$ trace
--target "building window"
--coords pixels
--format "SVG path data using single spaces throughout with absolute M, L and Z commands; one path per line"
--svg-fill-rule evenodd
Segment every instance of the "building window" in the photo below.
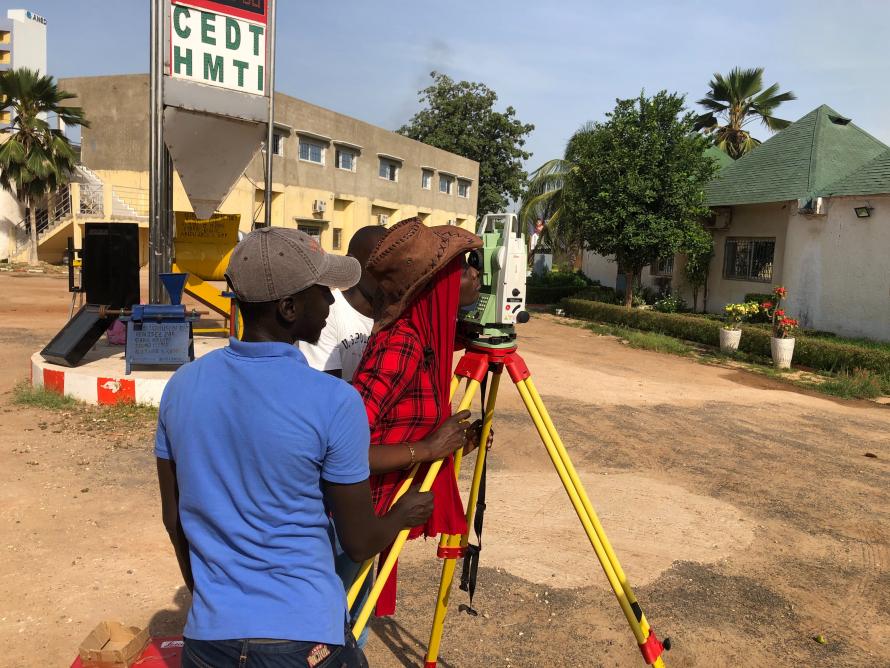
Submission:
M 724 270 L 724 277 L 728 279 L 768 283 L 772 281 L 774 260 L 775 238 L 728 238 L 725 243 Z
M 458 196 L 462 198 L 469 198 L 470 194 L 470 184 L 468 181 L 460 180 L 458 182 Z
M 670 256 L 659 260 L 650 267 L 650 273 L 655 276 L 666 276 L 670 277 L 673 276 L 674 270 L 674 256 Z
M 301 137 L 299 141 L 299 156 L 300 160 L 322 165 L 324 164 L 325 147 L 321 144 Z
M 351 150 L 342 148 L 336 148 L 336 165 L 338 169 L 340 169 L 353 172 L 356 171 L 356 164 L 357 156 L 355 152 Z
M 398 175 L 400 168 L 399 162 L 383 158 L 380 159 L 379 174 L 380 178 L 395 182 L 398 182 Z
M 332 233 L 333 238 L 332 243 L 333 250 L 342 250 L 342 228 L 333 228 Z
M 302 224 L 298 224 L 298 230 L 305 233 L 314 239 L 320 244 L 321 242 L 321 234 L 322 228 L 318 225 Z
M 429 170 L 422 170 L 422 189 L 431 190 L 432 184 L 433 172 Z
M 284 152 L 285 138 L 282 134 L 278 133 L 273 133 L 273 139 L 272 143 L 273 151 L 273 155 L 280 156 L 284 157 Z
M 451 176 L 446 175 L 442 174 L 444 175 L 440 175 L 439 186 L 439 192 L 445 194 L 450 195 L 452 194 L 453 180 Z

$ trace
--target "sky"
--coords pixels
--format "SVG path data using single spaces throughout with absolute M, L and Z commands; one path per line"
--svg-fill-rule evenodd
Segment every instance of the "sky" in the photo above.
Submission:
M 426 3 L 403 0 L 279 0 L 276 90 L 389 129 L 397 129 L 419 109 L 417 91 L 430 83 L 429 73 L 435 69 L 454 78 L 482 82 L 497 92 L 501 109 L 512 105 L 521 121 L 536 125 L 525 147 L 534 154 L 526 166 L 532 169 L 550 158 L 562 156 L 567 138 L 586 121 L 601 120 L 618 99 L 665 90 L 685 94 L 690 108 L 706 93 L 714 72 L 727 72 L 733 67 L 765 67 L 765 84 L 776 82 L 799 98 L 782 106 L 777 115 L 794 121 L 821 104 L 827 104 L 888 144 L 890 137 L 890 0 L 749 0 L 743 4 L 693 0 L 633 0 L 620 3 L 591 0 L 552 0 L 545 2 L 485 0 Z M 27 4 L 2 1 L 0 8 L 29 8 L 48 19 L 48 70 L 57 77 L 148 72 L 149 0 L 27 0 Z M 769 133 L 753 125 L 754 135 L 765 140 Z

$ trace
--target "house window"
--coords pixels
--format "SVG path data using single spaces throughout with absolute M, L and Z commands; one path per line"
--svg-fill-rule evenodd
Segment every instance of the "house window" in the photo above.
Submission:
M 453 177 L 446 175 L 440 175 L 439 186 L 439 192 L 445 194 L 449 195 L 452 193 L 453 181 Z
M 332 243 L 333 250 L 341 250 L 342 246 L 342 228 L 333 228 L 332 233 L 333 238 Z
M 274 133 L 272 143 L 273 151 L 273 155 L 280 156 L 284 157 L 284 151 L 285 139 L 283 135 L 279 133 Z
M 666 276 L 670 277 L 673 276 L 674 270 L 674 256 L 668 256 L 670 257 L 660 259 L 650 267 L 650 273 L 655 276 Z
M 305 233 L 311 237 L 315 240 L 320 244 L 321 242 L 321 234 L 322 228 L 317 225 L 302 224 L 298 224 L 298 230 Z
M 458 182 L 458 196 L 462 198 L 469 198 L 470 194 L 470 184 L 468 181 L 460 180 Z
M 395 161 L 383 158 L 380 159 L 379 174 L 380 178 L 395 182 L 398 181 L 398 175 L 400 167 L 399 163 Z
M 422 170 L 422 188 L 426 190 L 431 190 L 432 184 L 433 172 L 429 170 Z
M 325 147 L 321 144 L 301 137 L 299 141 L 299 156 L 300 160 L 322 165 L 324 164 Z
M 773 271 L 775 244 L 775 238 L 728 238 L 725 243 L 724 268 L 724 277 L 728 279 L 770 283 L 773 278 Z
M 355 152 L 351 150 L 342 148 L 336 148 L 336 165 L 338 169 L 355 172 L 356 170 L 356 162 L 357 156 Z

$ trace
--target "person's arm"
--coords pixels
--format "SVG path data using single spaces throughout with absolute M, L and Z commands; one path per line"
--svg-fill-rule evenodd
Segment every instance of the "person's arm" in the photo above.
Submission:
M 344 384 L 330 400 L 335 408 L 332 413 L 321 472 L 322 484 L 326 502 L 333 515 L 340 543 L 353 561 L 362 561 L 376 554 L 390 543 L 401 529 L 423 524 L 432 512 L 433 503 L 432 494 L 410 491 L 385 515 L 378 518 L 372 503 L 368 475 L 369 428 L 360 395 Z
M 377 474 L 408 469 L 412 464 L 430 462 L 446 457 L 464 446 L 466 454 L 472 451 L 471 443 L 475 440 L 477 446 L 481 427 L 481 420 L 469 425 L 467 421 L 471 414 L 468 409 L 453 415 L 444 422 L 428 437 L 418 442 L 382 445 L 371 445 L 369 456 L 370 472 Z M 412 448 L 415 454 L 412 459 Z
M 372 504 L 368 480 L 353 484 L 339 484 L 324 480 L 323 488 L 327 505 L 331 510 L 340 543 L 349 558 L 360 563 L 374 556 L 390 545 L 401 530 L 423 524 L 433 511 L 433 496 L 431 492 L 420 493 L 416 487 L 410 489 L 383 517 L 377 517 Z
M 353 377 L 352 383 L 363 400 L 369 424 L 373 427 L 399 402 L 423 363 L 423 351 L 416 337 L 405 331 L 386 331 L 376 335 L 383 338 L 372 342 L 366 350 L 361 366 Z M 371 472 L 377 474 L 408 469 L 412 463 L 412 448 L 414 452 L 414 463 L 433 461 L 446 456 L 466 443 L 462 435 L 466 430 L 469 412 L 465 411 L 444 422 L 438 430 L 423 440 L 415 443 L 387 444 L 375 444 L 370 447 L 369 462 Z
M 181 524 L 178 505 L 179 495 L 175 469 L 175 464 L 172 460 L 157 457 L 156 461 L 161 500 L 163 522 L 172 543 L 183 579 L 190 592 L 193 592 L 194 584 L 190 563 L 189 552 L 189 545 Z

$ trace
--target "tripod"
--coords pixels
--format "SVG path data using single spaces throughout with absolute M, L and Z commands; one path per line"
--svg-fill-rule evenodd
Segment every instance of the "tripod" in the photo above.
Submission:
M 436 668 L 457 558 L 464 557 L 467 550 L 469 533 L 475 515 L 487 452 L 487 444 L 493 421 L 500 378 L 505 369 L 515 385 L 547 451 L 632 631 L 646 664 L 663 668 L 662 652 L 670 647 L 669 639 L 660 642 L 646 619 L 563 444 L 533 383 L 527 366 L 517 352 L 515 343 L 490 345 L 480 339 L 469 343 L 455 370 L 451 385 L 451 397 L 455 394 L 462 380 L 466 380 L 465 392 L 458 410 L 467 410 L 483 381 L 491 374 L 491 385 L 485 408 L 482 430 L 466 512 L 467 533 L 460 535 L 442 535 L 437 555 L 444 559 L 430 639 L 425 660 L 425 668 Z M 405 528 L 398 536 L 381 568 L 377 579 L 353 626 L 355 638 L 361 634 L 410 532 Z M 351 609 L 373 564 L 373 559 L 364 563 L 346 597 Z M 421 491 L 429 490 L 443 463 L 439 460 L 431 465 L 420 487 Z M 419 469 L 415 466 L 398 491 L 396 501 L 412 484 Z M 455 477 L 459 474 L 462 458 L 462 449 L 455 453 Z

